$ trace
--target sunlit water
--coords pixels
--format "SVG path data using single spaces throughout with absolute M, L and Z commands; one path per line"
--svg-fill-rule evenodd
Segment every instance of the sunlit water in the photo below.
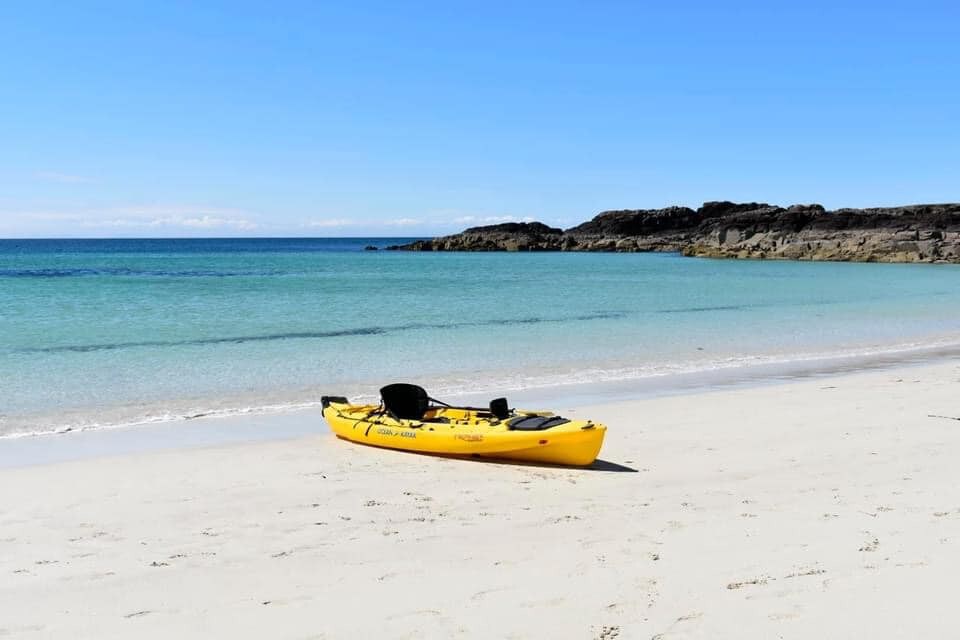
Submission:
M 503 392 L 579 382 L 605 382 L 818 358 L 895 353 L 924 346 L 960 344 L 960 267 L 952 265 L 901 265 L 699 260 L 668 254 L 545 253 L 541 254 L 372 252 L 362 247 L 396 243 L 391 239 L 243 240 L 0 241 L 0 436 L 180 418 L 199 414 L 252 411 L 315 404 L 322 392 L 371 398 L 383 383 L 400 380 L 420 382 L 440 396 L 482 391 Z

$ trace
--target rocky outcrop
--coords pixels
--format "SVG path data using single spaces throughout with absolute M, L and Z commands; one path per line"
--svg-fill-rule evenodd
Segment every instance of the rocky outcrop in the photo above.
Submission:
M 438 251 L 540 251 L 559 250 L 563 233 L 562 229 L 550 227 L 537 221 L 530 223 L 507 223 L 469 228 L 459 234 L 427 240 L 419 240 L 407 245 L 386 247 L 391 250 Z
M 689 256 L 876 262 L 960 262 L 960 204 L 943 204 L 870 209 L 844 209 L 828 212 L 818 205 L 797 205 L 785 209 L 775 208 L 739 212 L 703 221 L 689 243 L 680 250 Z
M 670 207 L 665 209 L 649 210 L 623 210 L 602 212 L 592 219 L 566 231 L 567 234 L 575 236 L 623 237 L 639 237 L 689 229 L 696 226 L 700 221 L 697 211 L 684 207 Z
M 688 256 L 776 259 L 896 262 L 960 262 L 960 204 L 916 205 L 887 208 L 826 210 L 818 204 L 796 205 L 785 208 L 764 203 L 736 203 L 723 201 L 704 203 L 697 211 L 684 207 L 647 210 L 623 210 L 602 212 L 590 220 L 565 231 L 538 223 L 513 223 L 471 228 L 459 234 L 418 242 L 389 249 L 440 251 L 678 251 Z

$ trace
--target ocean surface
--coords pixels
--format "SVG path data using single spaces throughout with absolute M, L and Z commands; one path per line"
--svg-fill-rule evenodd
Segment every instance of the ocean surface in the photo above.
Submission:
M 362 250 L 366 245 L 387 246 L 405 239 L 76 240 L 0 240 L 0 438 L 190 418 L 198 415 L 244 413 L 316 406 L 322 393 L 373 399 L 379 386 L 394 381 L 419 382 L 440 398 L 470 393 L 500 393 L 585 382 L 622 382 L 688 373 L 814 361 L 893 357 L 923 349 L 960 347 L 960 266 L 859 264 L 702 260 L 668 254 L 504 253 L 411 253 Z

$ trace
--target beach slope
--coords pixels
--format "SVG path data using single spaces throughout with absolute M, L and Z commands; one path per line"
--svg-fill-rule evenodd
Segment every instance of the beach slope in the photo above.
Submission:
M 562 411 L 609 424 L 607 441 L 596 468 L 581 470 L 453 460 L 364 447 L 336 440 L 317 416 L 317 436 L 280 441 L 147 453 L 0 470 L 0 638 L 168 638 L 172 637 L 293 638 L 667 638 L 946 637 L 956 632 L 951 613 L 960 561 L 960 365 L 945 363 L 636 401 Z

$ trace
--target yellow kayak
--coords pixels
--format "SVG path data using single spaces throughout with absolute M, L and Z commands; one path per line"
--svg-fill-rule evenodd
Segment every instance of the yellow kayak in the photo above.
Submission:
M 351 441 L 376 446 L 424 453 L 582 466 L 594 463 L 603 442 L 606 426 L 589 421 L 565 419 L 548 412 L 534 412 L 508 409 L 504 398 L 492 401 L 489 408 L 453 407 L 432 399 L 418 385 L 394 384 L 381 389 L 382 402 L 378 405 L 352 405 L 344 397 L 324 396 L 321 403 L 324 417 L 337 437 Z

